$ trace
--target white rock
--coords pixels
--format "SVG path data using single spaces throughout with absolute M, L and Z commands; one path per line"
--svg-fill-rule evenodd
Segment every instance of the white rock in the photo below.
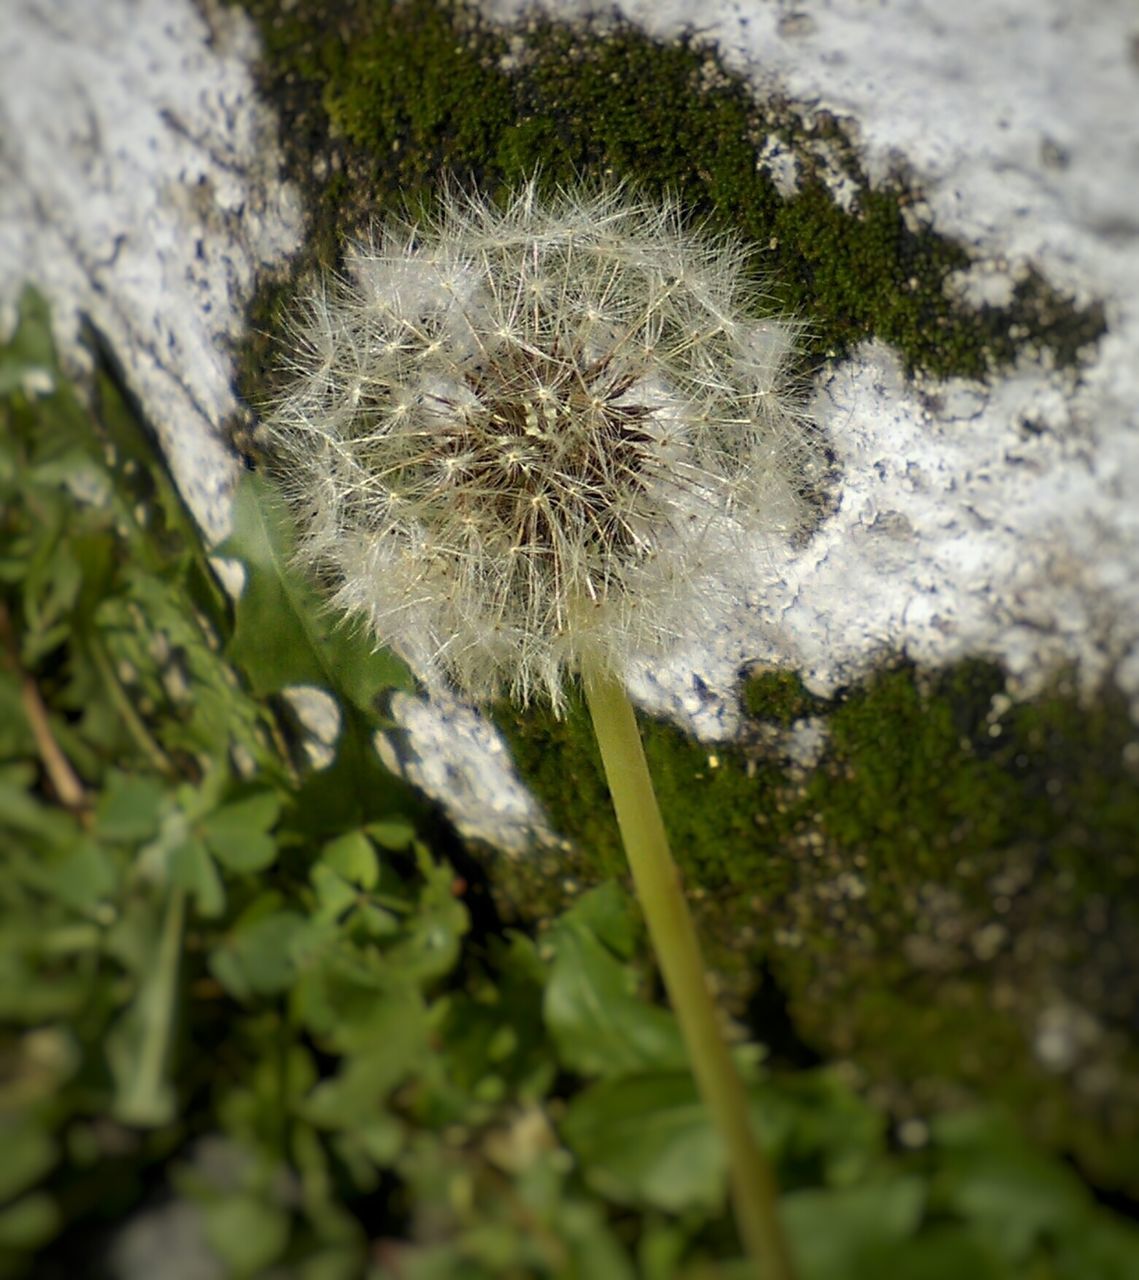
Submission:
M 1079 379 L 1026 360 L 984 387 L 961 380 L 918 387 L 905 381 L 893 352 L 876 342 L 820 379 L 813 404 L 842 465 L 838 509 L 799 552 L 760 551 L 739 565 L 734 600 L 716 632 L 692 638 L 662 663 L 632 664 L 631 687 L 647 708 L 676 717 L 708 739 L 732 734 L 738 722 L 733 689 L 741 665 L 758 660 L 796 668 L 821 693 L 857 678 L 892 651 L 937 664 L 978 652 L 1002 657 L 1027 690 L 1070 662 L 1089 685 L 1112 668 L 1139 711 L 1139 80 L 1134 0 L 1099 0 L 1093 12 L 1060 0 L 959 0 L 949 7 L 920 0 L 820 0 L 795 12 L 756 0 L 704 0 L 699 31 L 761 94 L 776 89 L 808 114 L 823 109 L 845 120 L 875 181 L 902 167 L 921 192 L 935 228 L 972 246 L 980 261 L 953 282 L 971 300 L 1003 301 L 1030 267 L 1081 302 L 1102 302 L 1109 329 Z M 226 531 L 234 462 L 218 431 L 233 407 L 231 349 L 256 272 L 280 261 L 297 245 L 301 225 L 295 192 L 278 180 L 274 125 L 254 97 L 250 66 L 256 42 L 241 11 L 183 0 L 7 0 L 0 30 L 0 315 L 9 319 L 24 281 L 48 293 L 60 341 L 73 360 L 80 316 L 88 316 L 112 350 L 157 432 L 184 495 L 211 540 Z M 514 796 L 504 754 L 447 708 L 434 720 L 404 703 L 425 778 L 483 805 L 490 795 Z M 623 0 L 618 9 L 658 38 L 676 34 L 693 21 L 688 0 Z M 502 806 L 507 843 L 529 818 L 512 798 Z M 546 7 L 562 18 L 594 8 L 593 0 L 550 0 Z M 520 7 L 505 0 L 482 0 L 487 15 L 507 19 Z M 797 167 L 773 153 L 781 183 L 793 188 Z
M 156 431 L 180 489 L 210 539 L 222 537 L 228 528 L 228 497 L 237 466 L 218 429 L 235 407 L 231 353 L 258 270 L 281 259 L 299 243 L 301 209 L 294 189 L 280 182 L 275 122 L 254 95 L 250 64 L 257 44 L 250 23 L 239 11 L 220 5 L 199 8 L 186 0 L 6 0 L 0 30 L 0 306 L 10 326 L 19 292 L 30 283 L 48 297 L 60 349 L 73 368 L 85 359 L 78 341 L 81 320 L 88 319 L 111 350 Z

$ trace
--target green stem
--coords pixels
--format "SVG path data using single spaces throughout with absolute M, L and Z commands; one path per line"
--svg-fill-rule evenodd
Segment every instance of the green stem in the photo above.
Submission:
M 103 681 L 110 699 L 132 737 L 156 770 L 168 777 L 174 776 L 176 771 L 170 759 L 150 733 L 118 679 L 103 641 L 97 634 L 91 633 L 87 638 L 88 651 Z
M 746 1249 L 764 1280 L 793 1280 L 792 1262 L 777 1210 L 778 1192 L 774 1175 L 752 1132 L 745 1089 L 723 1037 L 717 1013 L 708 990 L 698 939 L 669 847 L 632 707 L 620 682 L 598 670 L 583 673 L 587 699 L 634 884 L 675 1015 L 685 1041 L 697 1085 L 727 1150 L 730 1187 L 737 1226 Z
M 142 1127 L 158 1126 L 168 1122 L 172 1112 L 167 1075 L 175 1024 L 177 987 L 185 913 L 185 891 L 179 888 L 170 889 L 161 933 L 152 968 L 131 1012 L 137 1014 L 140 1037 L 132 1074 L 122 1089 L 115 1109 L 117 1117 L 125 1123 Z

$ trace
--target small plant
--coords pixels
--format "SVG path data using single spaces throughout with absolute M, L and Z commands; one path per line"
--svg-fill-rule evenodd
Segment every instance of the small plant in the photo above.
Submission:
M 263 425 L 300 527 L 300 559 L 329 583 L 334 604 L 368 619 L 377 636 L 401 650 L 433 685 L 448 680 L 477 701 L 506 689 L 523 702 L 540 693 L 560 707 L 567 675 L 583 680 L 634 880 L 699 1084 L 728 1149 L 737 1219 L 749 1250 L 772 1280 L 791 1274 L 774 1205 L 775 1185 L 747 1125 L 744 1091 L 723 1040 L 621 676 L 630 655 L 661 649 L 691 628 L 741 537 L 787 536 L 801 526 L 810 434 L 788 395 L 796 324 L 763 314 L 765 298 L 740 240 L 687 226 L 675 204 L 640 201 L 627 190 L 560 192 L 547 201 L 532 180 L 502 207 L 447 189 L 433 220 L 389 224 L 350 253 L 347 275 L 312 287 L 291 330 L 290 381 Z

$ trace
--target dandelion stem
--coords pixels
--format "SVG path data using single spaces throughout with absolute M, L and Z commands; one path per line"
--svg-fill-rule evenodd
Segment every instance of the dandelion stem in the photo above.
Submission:
M 698 939 L 670 850 L 632 707 L 620 681 L 597 669 L 583 672 L 587 699 L 635 888 L 700 1092 L 727 1150 L 730 1188 L 737 1226 L 747 1251 L 763 1280 L 793 1280 L 791 1257 L 777 1213 L 777 1188 L 774 1175 L 752 1132 L 744 1086 L 728 1050 L 708 988 Z

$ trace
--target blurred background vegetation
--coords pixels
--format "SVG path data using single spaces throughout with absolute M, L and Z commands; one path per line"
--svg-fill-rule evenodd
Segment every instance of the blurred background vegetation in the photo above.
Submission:
M 464 845 L 435 809 L 382 768 L 373 746 L 391 690 L 413 686 L 400 664 L 336 621 L 288 567 L 289 533 L 265 476 L 251 471 L 238 492 L 228 555 L 243 563 L 247 587 L 236 606 L 227 598 L 134 408 L 97 350 L 94 382 L 73 390 L 58 367 L 42 302 L 29 293 L 0 371 L 0 1275 L 45 1277 L 408 1277 L 727 1277 L 745 1274 L 725 1207 L 721 1158 L 690 1085 L 627 892 L 602 783 L 581 717 L 493 712 L 565 844 L 516 859 Z M 1125 704 L 1108 689 L 1088 708 L 1063 681 L 1030 703 L 1014 703 L 998 668 L 977 660 L 939 673 L 896 663 L 830 702 L 812 697 L 790 673 L 757 672 L 743 686 L 746 728 L 738 743 L 711 752 L 668 725 L 645 725 L 650 755 L 768 1146 L 776 1160 L 803 1279 L 1129 1280 L 1139 1275 L 1136 862 L 1139 750 Z M 784 302 L 812 318 L 808 365 L 874 334 L 894 344 L 914 372 L 985 374 L 1028 348 L 1074 362 L 1103 322 L 1030 280 L 1006 308 L 963 309 L 943 286 L 968 253 L 906 217 L 906 188 L 871 189 L 836 124 L 800 121 L 788 104 L 759 104 L 694 41 L 661 47 L 620 26 L 589 32 L 537 21 L 510 42 L 460 9 L 425 3 L 249 3 L 267 44 L 261 82 L 278 107 L 291 172 L 307 191 L 313 235 L 294 272 L 336 260 L 344 237 L 395 200 L 425 200 L 442 170 L 494 188 L 530 172 L 630 176 L 742 231 L 770 256 Z M 250 402 L 266 393 L 273 336 L 291 286 L 283 279 L 262 289 L 240 366 Z M 340 717 L 331 763 L 313 765 L 288 689 L 323 689 Z M 756 161 L 756 141 L 774 132 L 804 160 L 800 193 L 785 200 Z M 863 193 L 846 212 L 836 206 L 820 173 L 822 147 Z M 806 761 L 796 747 L 806 730 L 823 745 Z

